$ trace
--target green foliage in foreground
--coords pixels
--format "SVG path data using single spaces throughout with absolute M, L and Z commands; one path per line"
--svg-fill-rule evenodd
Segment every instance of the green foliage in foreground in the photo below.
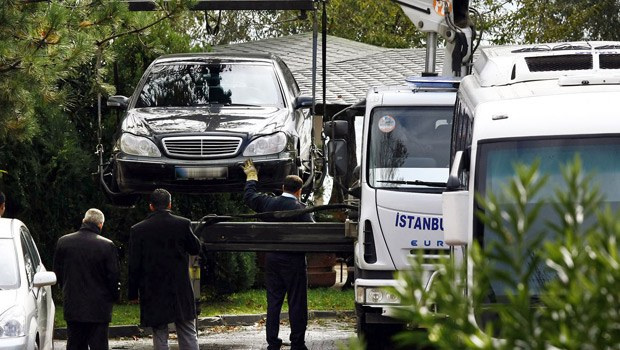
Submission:
M 264 290 L 255 289 L 223 296 L 218 296 L 212 293 L 201 300 L 201 317 L 224 315 L 249 314 L 262 314 L 266 313 L 266 295 Z M 354 310 L 354 294 L 352 289 L 344 291 L 332 288 L 308 289 L 308 310 L 334 311 Z M 139 323 L 139 305 L 117 304 L 114 308 L 111 325 L 130 325 Z M 64 319 L 62 306 L 57 305 L 56 309 L 55 328 L 67 327 Z M 288 310 L 286 303 L 284 303 L 283 312 Z
M 474 349 L 603 349 L 616 348 L 620 342 L 620 293 L 620 260 L 617 243 L 620 236 L 620 220 L 609 207 L 602 205 L 602 196 L 592 185 L 592 177 L 582 175 L 580 159 L 576 158 L 575 163 L 562 168 L 563 176 L 567 190 L 556 190 L 554 197 L 548 199 L 556 214 L 556 218 L 540 215 L 540 196 L 533 200 L 546 184 L 546 178 L 540 176 L 537 163 L 533 167 L 515 166 L 515 177 L 500 196 L 489 194 L 485 199 L 477 198 L 483 210 L 478 214 L 482 222 L 500 235 L 500 242 L 482 247 L 476 242 L 469 249 L 469 261 L 474 273 L 468 292 L 470 297 L 462 294 L 467 283 L 464 270 L 453 267 L 447 258 L 440 276 L 427 292 L 420 279 L 422 271 L 421 260 L 414 262 L 415 270 L 399 275 L 407 286 L 397 291 L 403 300 L 412 307 L 400 313 L 403 320 L 428 328 L 428 337 L 416 337 L 412 331 L 399 334 L 399 340 L 404 344 L 428 342 L 445 349 L 465 348 Z M 490 279 L 503 281 L 508 288 L 506 304 L 488 304 Z M 530 297 L 531 277 L 544 276 L 543 265 L 552 271 L 554 278 L 547 280 L 538 300 Z M 496 315 L 496 320 L 481 327 L 471 311 L 481 309 Z M 547 224 L 542 232 L 531 231 L 538 220 Z M 558 239 L 544 241 L 545 235 L 552 235 Z M 496 268 L 500 262 L 504 269 Z

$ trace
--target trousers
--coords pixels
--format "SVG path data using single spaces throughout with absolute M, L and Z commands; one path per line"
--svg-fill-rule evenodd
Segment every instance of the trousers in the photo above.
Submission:
M 105 350 L 109 349 L 108 336 L 109 323 L 78 322 L 72 321 L 67 321 L 67 350 L 93 350 Z
M 199 350 L 196 330 L 194 320 L 188 320 L 186 321 L 178 321 L 174 322 L 176 330 L 179 346 L 179 350 Z M 168 339 L 169 334 L 168 329 L 168 325 L 164 324 L 156 327 L 152 327 L 153 335 L 153 342 L 154 350 L 169 350 Z
M 307 302 L 307 282 L 306 261 L 304 253 L 266 253 L 265 272 L 267 295 L 267 307 L 266 336 L 269 349 L 280 349 L 282 342 L 278 335 L 281 309 L 286 295 L 289 308 L 291 350 L 306 349 L 305 342 L 305 333 L 308 319 Z

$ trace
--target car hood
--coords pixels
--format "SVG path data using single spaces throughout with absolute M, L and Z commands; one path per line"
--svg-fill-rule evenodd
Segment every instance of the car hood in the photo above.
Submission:
M 0 290 L 0 315 L 2 314 L 17 303 L 16 298 L 17 300 L 18 289 L 13 289 L 9 290 Z
M 222 107 L 160 108 L 150 107 L 148 108 L 138 108 L 130 110 L 126 118 L 125 126 L 138 125 L 147 129 L 153 135 L 176 133 L 215 132 L 221 131 L 254 134 L 267 134 L 282 130 L 290 117 L 286 109 L 274 107 Z

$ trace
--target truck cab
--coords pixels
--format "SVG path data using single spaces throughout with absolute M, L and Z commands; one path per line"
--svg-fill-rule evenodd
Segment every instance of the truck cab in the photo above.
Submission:
M 551 198 L 554 191 L 564 183 L 561 168 L 579 155 L 584 174 L 592 174 L 592 186 L 598 186 L 604 195 L 604 205 L 608 204 L 616 211 L 620 203 L 620 112 L 614 102 L 620 100 L 620 42 L 573 42 L 522 46 L 498 47 L 483 49 L 471 75 L 462 80 L 456 103 L 451 145 L 452 164 L 447 190 L 443 195 L 445 242 L 463 253 L 476 240 L 483 248 L 498 240 L 498 234 L 479 219 L 476 213 L 484 209 L 475 201 L 475 193 L 485 197 L 490 192 L 498 194 L 514 175 L 514 163 L 532 164 L 539 160 L 539 176 L 548 176 L 548 180 L 537 196 L 528 201 L 527 206 L 540 206 L 540 215 L 545 218 L 536 222 L 528 235 L 544 234 L 543 242 L 557 239 L 549 231 L 548 222 L 559 223 L 561 219 L 554 212 Z M 555 276 L 541 267 L 530 282 L 530 295 L 537 299 L 544 283 Z M 499 303 L 506 299 L 507 289 L 505 282 L 491 279 L 490 288 L 494 297 L 489 303 Z M 468 286 L 472 288 L 473 264 L 467 263 Z M 480 329 L 486 329 L 479 310 L 474 310 Z M 469 258 L 461 253 L 456 263 L 464 263 Z M 503 200 L 501 204 L 507 208 L 516 204 Z
M 362 138 L 360 179 L 361 195 L 359 214 L 358 236 L 355 245 L 355 301 L 359 333 L 365 336 L 370 348 L 374 348 L 373 343 L 381 343 L 402 325 L 391 317 L 391 308 L 398 307 L 400 300 L 384 288 L 396 285 L 395 271 L 409 268 L 409 258 L 421 252 L 427 262 L 425 279 L 429 279 L 441 252 L 447 252 L 448 246 L 444 243 L 441 197 L 448 174 L 450 145 L 454 103 L 460 78 L 431 77 L 423 78 L 408 78 L 406 85 L 371 88 L 367 94 Z

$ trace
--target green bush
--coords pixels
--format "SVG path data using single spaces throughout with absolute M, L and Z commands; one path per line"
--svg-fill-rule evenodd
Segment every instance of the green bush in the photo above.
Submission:
M 400 317 L 414 325 L 428 329 L 425 337 L 413 332 L 404 332 L 397 337 L 401 344 L 431 343 L 440 348 L 499 349 L 602 349 L 617 348 L 620 343 L 620 315 L 618 311 L 620 282 L 620 260 L 617 243 L 620 236 L 620 220 L 607 205 L 602 205 L 603 197 L 593 184 L 593 176 L 582 176 L 580 158 L 562 169 L 566 188 L 558 189 L 545 205 L 553 207 L 554 213 L 541 214 L 542 200 L 532 200 L 546 185 L 547 179 L 539 175 L 537 163 L 530 167 L 520 165 L 515 167 L 515 177 L 499 197 L 489 193 L 487 198 L 477 198 L 483 211 L 477 213 L 484 224 L 498 233 L 499 241 L 481 246 L 476 242 L 468 248 L 468 263 L 473 269 L 473 280 L 468 282 L 463 267 L 454 267 L 446 256 L 440 271 L 440 276 L 427 291 L 423 285 L 421 259 L 413 261 L 413 270 L 399 275 L 405 286 L 396 291 L 409 307 L 400 311 Z M 490 303 L 491 280 L 504 282 L 506 299 L 504 303 Z M 493 316 L 484 326 L 475 310 L 484 310 L 483 314 Z M 542 285 L 537 298 L 533 298 L 529 291 Z M 547 223 L 544 230 L 536 230 L 536 223 Z M 515 205 L 505 205 L 507 197 Z M 464 295 L 465 285 L 469 286 L 468 293 Z M 546 235 L 558 238 L 544 240 Z
M 254 286 L 257 273 L 256 254 L 252 252 L 211 252 L 207 254 L 206 268 L 204 282 L 207 288 L 217 294 L 227 294 L 239 292 L 247 290 Z

